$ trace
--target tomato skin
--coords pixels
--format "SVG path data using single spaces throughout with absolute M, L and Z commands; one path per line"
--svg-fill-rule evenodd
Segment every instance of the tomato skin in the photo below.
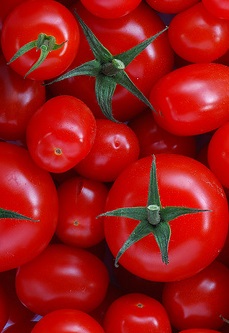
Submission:
M 184 10 L 192 6 L 198 2 L 199 0 L 155 0 L 146 0 L 147 3 L 155 10 L 162 13 L 166 13 L 175 14 Z
M 220 262 L 214 261 L 207 267 L 197 274 L 187 279 L 180 281 L 165 283 L 162 298 L 162 302 L 169 316 L 172 326 L 178 329 L 200 328 L 219 329 L 224 325 L 224 321 L 219 317 L 229 318 L 229 288 L 228 284 L 229 274 L 229 269 Z
M 219 127 L 229 120 L 228 110 L 229 94 L 228 90 L 229 76 L 229 68 L 221 64 L 213 63 L 204 63 L 202 64 L 191 64 L 174 70 L 157 81 L 151 90 L 150 101 L 156 110 L 153 114 L 158 125 L 173 134 L 186 136 L 191 135 L 196 135 L 209 132 Z
M 192 328 L 194 329 L 189 329 L 180 331 L 177 333 L 219 333 L 222 331 L 218 331 L 209 329 L 202 328 L 204 329 L 200 328 Z
M 159 17 L 143 0 L 138 7 L 126 16 L 112 20 L 99 18 L 94 16 L 84 8 L 79 0 L 71 9 L 76 10 L 80 16 L 106 48 L 114 55 L 121 53 L 135 46 L 139 43 L 165 28 L 165 25 Z M 132 62 L 124 69 L 131 79 L 147 98 L 149 96 L 150 86 L 162 76 L 173 68 L 174 59 L 172 49 L 168 42 L 167 32 L 165 32 L 151 44 Z M 84 76 L 80 76 L 54 83 L 48 87 L 53 95 L 68 94 L 79 98 L 86 103 L 93 112 L 97 118 L 104 118 L 95 96 L 95 78 Z M 140 101 L 126 89 L 118 85 L 115 91 L 112 101 L 112 109 L 115 119 L 122 121 L 128 120 L 145 109 L 145 104 Z M 93 55 L 84 36 L 80 34 L 80 46 L 76 56 L 69 70 L 87 61 L 94 59 Z
M 86 177 L 75 176 L 65 181 L 58 186 L 59 210 L 58 221 L 56 230 L 56 234 L 61 241 L 65 244 L 86 248 L 96 245 L 104 239 L 104 232 L 102 220 L 96 218 L 99 214 L 103 213 L 108 192 L 108 188 L 104 183 L 84 178 Z M 77 225 L 73 224 L 77 221 Z
M 38 68 L 28 75 L 28 78 L 38 80 L 46 80 L 57 76 L 67 69 L 72 62 L 78 50 L 79 42 L 79 31 L 77 22 L 71 12 L 64 6 L 56 1 L 48 0 L 33 0 L 23 2 L 12 10 L 5 20 L 3 26 L 1 40 L 2 50 L 5 57 L 8 62 L 19 49 L 26 44 L 37 39 L 40 33 L 44 33 L 55 37 L 57 45 L 66 41 L 60 49 L 51 51 L 43 63 Z M 35 48 L 23 55 L 9 65 L 20 75 L 24 76 L 33 65 L 39 59 L 39 52 Z
M 138 293 L 131 293 L 122 296 L 115 300 L 109 307 L 105 315 L 104 320 L 104 327 L 106 333 L 114 333 L 118 332 L 122 333 L 135 332 L 146 332 L 151 330 L 156 333 L 158 332 L 170 333 L 172 332 L 170 322 L 167 314 L 164 308 L 161 303 L 154 299 L 144 294 Z
M 47 314 L 38 321 L 30 333 L 37 333 L 41 332 L 46 333 L 65 333 L 69 332 L 86 333 L 105 333 L 102 327 L 89 315 L 85 312 L 73 309 L 63 309 L 59 310 L 53 311 Z
M 109 281 L 108 273 L 106 267 L 101 260 L 91 253 L 82 249 L 61 244 L 50 244 L 43 252 L 32 261 L 18 268 L 16 279 L 16 288 L 19 299 L 30 309 L 37 314 L 44 315 L 52 311 L 60 309 L 69 308 L 77 309 L 82 311 L 89 312 L 95 309 L 103 300 L 106 294 Z
M 219 19 L 212 15 L 205 7 L 201 1 L 188 9 L 176 15 L 171 21 L 169 26 L 168 35 L 170 43 L 174 51 L 181 57 L 189 62 L 196 63 L 211 62 L 224 55 L 229 47 L 228 35 L 229 33 L 229 21 Z
M 72 96 L 63 95 L 61 96 L 57 96 L 48 100 L 37 110 L 28 123 L 26 137 L 28 149 L 35 162 L 42 168 L 50 172 L 59 173 L 69 170 L 88 154 L 93 144 L 96 133 L 96 122 L 93 114 L 86 104 L 80 100 Z
M 41 105 L 45 102 L 46 96 L 46 88 L 38 81 L 33 81 L 28 79 L 24 79 L 9 67 L 6 63 L 3 55 L 0 55 L 0 97 L 1 101 L 0 118 L 0 137 L 5 140 L 16 140 L 25 139 L 26 128 L 30 118 Z
M 173 281 L 186 278 L 196 273 L 211 263 L 216 257 L 224 245 L 228 229 L 228 206 L 226 196 L 220 183 L 213 173 L 201 163 L 191 158 L 175 154 L 157 154 L 156 160 L 160 198 L 162 206 L 177 206 L 192 207 L 210 210 L 206 212 L 180 217 L 170 222 L 171 234 L 168 253 L 170 263 L 166 265 L 162 262 L 160 252 L 154 236 L 150 234 L 130 247 L 120 258 L 120 264 L 132 273 L 149 280 L 158 281 Z M 118 208 L 146 206 L 152 157 L 150 156 L 141 159 L 126 168 L 113 184 L 110 190 L 105 211 L 110 211 Z M 139 222 L 122 217 L 105 217 L 104 224 L 106 241 L 114 257 Z
M 32 160 L 27 150 L 23 148 L 10 143 L 0 142 L 0 150 L 1 154 L 0 167 L 2 176 L 0 183 L 1 191 L 5 194 L 0 197 L 0 207 L 20 213 L 38 221 L 35 222 L 23 220 L 9 219 L 2 219 L 0 226 L 1 243 L 0 250 L 0 271 L 3 271 L 15 268 L 29 261 L 43 251 L 50 241 L 56 228 L 58 212 L 58 201 L 56 188 L 52 179 L 49 173 L 39 168 Z
M 125 124 L 121 123 L 117 123 L 107 119 L 96 119 L 96 129 L 97 127 L 94 143 L 90 151 L 85 158 L 80 161 L 75 167 L 75 169 L 79 174 L 91 179 L 103 182 L 113 182 L 122 171 L 130 164 L 138 159 L 139 153 L 139 143 L 134 131 Z
M 218 1 L 216 0 L 202 0 L 202 1 L 204 5 L 207 9 L 211 13 L 215 16 L 221 19 L 229 19 L 229 4 L 227 0 Z

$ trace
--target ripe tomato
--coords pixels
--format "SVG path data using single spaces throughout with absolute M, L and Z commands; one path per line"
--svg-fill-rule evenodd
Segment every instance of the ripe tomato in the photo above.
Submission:
M 227 0 L 220 0 L 222 1 L 214 0 L 202 0 L 202 1 L 204 5 L 209 11 L 211 13 L 215 16 L 221 19 L 229 19 L 229 4 Z
M 128 127 L 127 124 L 114 122 L 108 119 L 96 119 L 96 129 L 97 127 L 94 143 L 90 151 L 85 158 L 80 161 L 75 167 L 75 169 L 79 174 L 91 179 L 103 182 L 113 182 L 122 171 L 130 164 L 138 159 L 139 153 L 139 143 L 137 137 L 130 127 Z
M 57 96 L 46 101 L 33 115 L 28 123 L 26 136 L 28 149 L 33 159 L 40 167 L 52 172 L 57 173 L 64 172 L 70 169 L 74 166 L 88 154 L 93 144 L 96 133 L 96 122 L 93 114 L 89 108 L 80 100 L 72 96 L 63 96 Z
M 136 8 L 140 4 L 142 0 L 121 0 L 102 2 L 99 0 L 80 0 L 83 5 L 89 11 L 94 15 L 103 18 L 109 19 L 118 18 L 126 15 Z
M 58 213 L 58 201 L 56 188 L 52 179 L 49 173 L 39 168 L 32 160 L 27 150 L 23 148 L 10 143 L 0 142 L 0 150 L 1 154 L 0 167 L 2 176 L 0 181 L 0 185 L 2 193 L 0 197 L 0 207 L 6 209 L 22 214 L 34 220 L 30 221 L 25 219 L 5 218 L 1 219 L 0 228 L 0 271 L 3 271 L 15 268 L 29 261 L 43 251 L 50 241 L 55 231 Z
M 145 237 L 132 244 L 127 249 L 120 258 L 120 263 L 133 274 L 149 280 L 158 281 L 172 281 L 185 278 L 193 275 L 211 263 L 217 256 L 224 244 L 228 229 L 228 208 L 227 199 L 222 187 L 215 175 L 205 166 L 194 159 L 185 156 L 174 154 L 157 154 L 156 159 L 156 165 L 159 195 L 162 207 L 191 207 L 208 211 L 180 216 L 169 222 L 171 232 L 168 253 L 169 260 L 167 264 L 163 263 L 158 245 L 152 231 L 146 233 Z M 147 201 L 152 157 L 150 156 L 138 160 L 123 171 L 113 184 L 109 192 L 105 212 L 126 207 L 140 207 L 147 208 Z M 104 216 L 105 236 L 108 246 L 115 257 L 137 225 L 141 226 L 138 216 L 134 219 L 123 216 Z M 149 229 L 149 218 L 143 221 Z M 160 220 L 159 224 L 164 222 Z
M 59 210 L 58 221 L 56 230 L 56 234 L 63 243 L 84 248 L 92 247 L 100 242 L 104 239 L 104 230 L 102 220 L 95 218 L 104 211 L 105 204 L 108 193 L 108 188 L 104 183 L 84 178 L 86 177 L 75 176 L 63 182 L 58 186 Z
M 94 319 L 88 314 L 82 311 L 77 310 L 73 309 L 62 309 L 60 310 L 52 311 L 41 318 L 36 324 L 30 333 L 66 333 L 70 332 L 85 333 L 105 333 L 101 325 Z
M 5 140 L 14 140 L 25 139 L 27 125 L 34 112 L 45 102 L 46 92 L 45 87 L 38 81 L 33 81 L 28 79 L 24 79 L 9 67 L 6 63 L 3 55 L 0 55 L 0 98 L 1 102 L 0 115 L 0 137 Z
M 192 328 L 194 329 L 189 329 L 180 331 L 177 333 L 219 333 L 222 331 L 210 330 L 212 329 L 198 328 Z
M 138 293 L 130 293 L 120 297 L 113 302 L 109 307 L 105 315 L 103 325 L 106 333 L 111 333 L 142 332 L 149 332 L 151 331 L 155 333 L 172 333 L 170 322 L 167 314 L 165 309 L 161 303 L 154 299 L 144 294 Z
M 87 312 L 94 310 L 102 302 L 105 297 L 109 281 L 108 272 L 103 262 L 91 253 L 80 248 L 67 246 L 62 244 L 50 244 L 42 253 L 33 260 L 18 268 L 16 279 L 16 289 L 18 296 L 22 303 L 26 305 L 29 309 L 38 314 L 43 315 L 55 310 L 67 308 L 72 308 Z
M 191 64 L 174 70 L 167 74 L 162 78 L 158 80 L 151 90 L 150 101 L 156 111 L 153 114 L 158 125 L 173 134 L 186 136 L 191 135 L 195 135 L 209 132 L 217 128 L 229 120 L 228 108 L 229 98 L 228 83 L 229 85 L 229 67 L 221 64 L 213 63 L 204 63 L 202 64 Z
M 8 63 L 12 58 L 22 47 L 28 43 L 33 42 L 32 48 L 21 55 L 15 61 L 10 62 L 10 66 L 18 73 L 23 76 L 28 75 L 28 78 L 39 80 L 49 79 L 57 76 L 67 69 L 72 62 L 78 50 L 79 40 L 79 31 L 77 22 L 71 12 L 64 6 L 57 1 L 47 0 L 34 0 L 23 2 L 14 8 L 7 17 L 4 22 L 2 30 L 1 43 L 2 51 Z M 37 63 L 38 67 L 30 72 L 29 71 L 39 58 L 39 50 L 42 56 L 41 63 Z M 42 37 L 46 38 L 42 42 Z
M 158 15 L 143 1 L 137 8 L 127 15 L 123 17 L 111 20 L 96 17 L 84 8 L 79 0 L 71 9 L 76 11 L 105 47 L 114 55 L 121 53 L 135 46 L 144 40 L 154 35 L 165 28 L 165 25 Z M 169 44 L 167 34 L 163 33 L 129 64 L 126 68 L 126 72 L 141 92 L 148 98 L 151 86 L 155 82 L 163 75 L 172 69 L 174 60 L 173 56 L 173 52 Z M 51 84 L 49 87 L 53 95 L 67 94 L 78 97 L 88 105 L 97 118 L 103 117 L 102 113 L 95 96 L 95 78 L 84 76 L 75 77 Z M 114 118 L 120 121 L 125 121 L 144 110 L 145 104 L 123 87 L 118 85 L 113 96 L 112 103 L 112 107 Z M 72 69 L 95 58 L 83 34 L 81 34 L 79 51 L 78 51 L 74 61 L 68 70 Z
M 190 62 L 196 63 L 211 62 L 224 55 L 229 47 L 229 42 L 228 38 L 229 30 L 229 20 L 222 20 L 212 15 L 205 7 L 201 1 L 186 10 L 176 15 L 171 21 L 169 26 L 168 35 L 170 43 L 174 51 L 182 58 Z
M 184 10 L 190 7 L 198 2 L 200 0 L 146 0 L 147 3 L 155 10 L 162 13 L 168 13 L 175 14 Z
M 229 269 L 220 262 L 215 261 L 200 272 L 189 278 L 179 281 L 165 283 L 162 298 L 162 302 L 169 316 L 172 326 L 178 329 L 200 328 L 219 329 L 224 325 L 224 322 L 220 316 L 227 318 L 229 317 L 229 287 L 228 283 L 229 275 Z

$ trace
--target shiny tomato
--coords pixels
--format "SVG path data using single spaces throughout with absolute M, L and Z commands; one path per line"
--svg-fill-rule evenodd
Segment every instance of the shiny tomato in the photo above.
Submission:
M 101 260 L 91 253 L 80 248 L 67 246 L 62 244 L 50 244 L 42 253 L 33 260 L 19 268 L 16 277 L 16 288 L 19 299 L 31 310 L 38 314 L 43 315 L 55 310 L 67 308 L 72 308 L 87 312 L 94 310 L 103 300 L 106 294 L 109 281 L 108 272 L 106 267 Z
M 165 25 L 158 15 L 143 1 L 137 8 L 127 15 L 123 17 L 111 20 L 96 17 L 84 8 L 79 0 L 71 9 L 76 11 L 105 47 L 114 55 L 124 52 L 157 33 L 165 28 Z M 151 86 L 155 82 L 162 76 L 173 68 L 174 57 L 166 32 L 165 32 L 152 43 L 127 66 L 125 71 L 141 92 L 148 98 Z M 66 94 L 78 97 L 86 103 L 98 119 L 103 116 L 95 95 L 95 79 L 87 76 L 78 76 L 54 83 L 49 86 L 51 93 L 55 95 Z M 145 104 L 123 87 L 118 85 L 113 96 L 112 103 L 113 114 L 116 120 L 124 121 L 129 119 L 140 112 L 145 108 Z M 74 61 L 69 68 L 69 70 L 95 58 L 83 34 L 80 39 L 80 46 Z
M 103 182 L 113 182 L 122 171 L 130 164 L 138 159 L 139 153 L 139 143 L 137 137 L 130 127 L 123 123 L 117 123 L 107 119 L 96 119 L 96 133 L 94 143 L 90 151 L 85 158 L 80 161 L 75 167 L 75 169 L 79 174 L 91 179 Z
M 70 332 L 85 333 L 105 333 L 101 325 L 87 313 L 74 309 L 62 309 L 60 310 L 52 311 L 41 318 L 36 324 L 30 333 L 66 333 Z
M 178 329 L 200 328 L 219 329 L 225 324 L 221 317 L 229 318 L 229 287 L 228 283 L 229 275 L 229 269 L 220 262 L 214 261 L 214 262 L 197 274 L 189 278 L 179 281 L 165 283 L 162 299 L 162 302 L 169 316 L 172 326 Z
M 0 150 L 1 154 L 0 167 L 2 176 L 0 182 L 2 194 L 0 198 L 0 207 L 9 210 L 19 213 L 30 218 L 30 220 L 11 218 L 2 218 L 0 225 L 0 271 L 3 271 L 15 268 L 29 261 L 43 251 L 50 241 L 55 231 L 58 213 L 58 200 L 56 188 L 50 174 L 36 165 L 31 158 L 27 150 L 23 148 L 10 143 L 0 142 Z
M 229 20 L 223 20 L 215 17 L 206 9 L 202 2 L 200 2 L 174 16 L 170 23 L 168 33 L 170 43 L 174 51 L 182 58 L 190 62 L 196 63 L 211 62 L 225 54 L 229 47 L 229 42 L 228 38 L 229 30 Z
M 61 96 L 57 96 L 48 100 L 35 112 L 28 123 L 26 135 L 28 149 L 35 162 L 42 168 L 50 172 L 58 173 L 68 171 L 88 154 L 92 147 L 96 133 L 96 122 L 92 111 L 80 100 L 72 96 L 63 95 Z
M 2 29 L 1 44 L 3 53 L 7 61 L 13 60 L 12 58 L 17 52 L 22 50 L 22 54 L 12 62 L 10 62 L 10 66 L 18 73 L 23 76 L 28 75 L 28 78 L 39 80 L 49 79 L 59 75 L 70 66 L 78 50 L 79 40 L 79 31 L 77 22 L 71 12 L 64 6 L 57 1 L 47 0 L 33 0 L 23 2 L 14 8 L 7 17 L 4 22 Z M 31 42 L 33 42 L 26 52 L 21 48 Z M 38 66 L 31 71 L 35 62 Z M 41 64 L 39 59 L 40 53 L 42 57 Z
M 209 132 L 217 128 L 229 120 L 228 108 L 229 98 L 228 83 L 229 85 L 229 67 L 221 64 L 213 63 L 204 63 L 202 64 L 191 64 L 174 70 L 167 74 L 162 78 L 158 80 L 151 90 L 150 99 L 151 103 L 156 111 L 153 114 L 158 125 L 170 132 L 176 135 L 195 135 Z
M 121 216 L 104 216 L 105 237 L 112 254 L 116 257 L 125 244 L 127 248 L 120 257 L 120 264 L 134 274 L 146 279 L 156 281 L 172 281 L 185 278 L 193 275 L 211 263 L 217 256 L 224 244 L 228 229 L 228 208 L 227 199 L 221 184 L 212 172 L 205 166 L 194 159 L 185 156 L 174 154 L 158 154 L 155 161 L 157 173 L 158 187 L 161 204 L 161 211 L 167 207 L 190 207 L 207 211 L 175 217 L 169 221 L 170 231 L 168 249 L 168 261 L 163 262 L 159 247 L 153 232 L 160 230 L 150 224 L 149 216 L 144 218 L 143 222 L 140 222 L 140 215 L 133 215 L 132 219 L 125 216 L 123 208 L 142 207 L 146 215 L 146 208 L 152 206 L 147 202 L 149 186 L 151 165 L 153 160 L 151 156 L 140 159 L 125 169 L 112 185 L 109 193 L 105 209 L 106 213 L 121 208 Z M 163 227 L 165 222 L 159 215 L 159 226 Z M 133 245 L 132 240 L 136 236 L 140 238 Z M 138 233 L 132 233 L 138 225 Z M 129 244 L 125 243 L 129 238 Z
M 202 0 L 202 1 L 204 5 L 209 11 L 211 13 L 215 16 L 221 19 L 229 19 L 229 4 L 227 0 L 219 0 L 221 1 L 215 0 Z
M 147 3 L 155 10 L 162 13 L 168 13 L 175 14 L 184 10 L 199 2 L 199 0 L 146 0 Z
M 151 331 L 155 333 L 172 333 L 170 322 L 167 314 L 165 309 L 161 303 L 154 299 L 144 294 L 138 293 L 131 293 L 122 296 L 115 300 L 109 307 L 105 315 L 104 320 L 104 327 L 106 333 L 111 333 L 144 332 L 149 332 Z

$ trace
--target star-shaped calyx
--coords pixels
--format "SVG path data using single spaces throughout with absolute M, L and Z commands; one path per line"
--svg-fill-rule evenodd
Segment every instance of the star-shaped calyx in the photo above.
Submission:
M 109 119 L 113 121 L 118 121 L 113 117 L 112 110 L 112 99 L 117 85 L 119 84 L 128 90 L 151 109 L 154 110 L 148 99 L 144 95 L 136 86 L 129 77 L 125 71 L 125 68 L 149 45 L 159 36 L 168 29 L 168 26 L 153 36 L 147 39 L 125 52 L 113 56 L 107 48 L 103 46 L 103 45 L 75 11 L 75 15 L 80 25 L 94 55 L 95 59 L 87 62 L 65 73 L 47 84 L 51 84 L 56 82 L 76 76 L 90 76 L 95 77 L 95 92 L 97 101 L 104 115 Z
M 115 266 L 118 266 L 118 262 L 120 258 L 125 252 L 129 248 L 135 243 L 148 235 L 153 234 L 160 250 L 163 263 L 168 264 L 169 262 L 169 258 L 168 251 L 171 232 L 170 221 L 171 221 L 183 215 L 201 213 L 209 210 L 204 210 L 196 208 L 192 208 L 180 206 L 170 206 L 162 207 L 160 197 L 158 186 L 156 164 L 156 158 L 154 155 L 151 168 L 148 191 L 148 198 L 146 206 L 132 207 L 125 207 L 106 212 L 98 216 L 106 216 L 125 217 L 139 221 L 139 222 L 119 251 L 115 259 Z

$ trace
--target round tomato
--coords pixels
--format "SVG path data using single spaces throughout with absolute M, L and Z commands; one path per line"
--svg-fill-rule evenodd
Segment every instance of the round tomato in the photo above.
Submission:
M 27 125 L 31 117 L 40 106 L 45 102 L 46 96 L 46 91 L 44 86 L 38 81 L 33 81 L 28 79 L 24 79 L 9 67 L 6 63 L 3 55 L 0 55 L 0 98 L 1 102 L 0 115 L 0 138 L 7 140 L 14 140 L 25 139 Z
M 96 133 L 96 122 L 93 114 L 86 104 L 80 100 L 72 96 L 63 96 L 57 96 L 48 100 L 34 113 L 29 122 L 27 128 L 26 137 L 28 149 L 33 159 L 40 167 L 45 169 L 50 172 L 58 173 L 68 171 L 88 154 L 92 147 Z
M 94 319 L 88 314 L 82 311 L 77 310 L 73 309 L 62 309 L 60 310 L 52 311 L 41 318 L 36 324 L 30 333 L 66 333 L 70 332 L 85 333 L 105 333 L 101 325 Z
M 178 281 L 165 283 L 162 298 L 162 302 L 169 316 L 172 326 L 178 329 L 200 328 L 219 329 L 225 324 L 221 317 L 229 318 L 229 287 L 228 283 L 229 275 L 229 269 L 220 262 L 214 261 L 214 262 L 197 274 L 181 281 Z
M 195 135 L 209 132 L 217 128 L 229 120 L 228 108 L 229 98 L 229 92 L 228 88 L 229 80 L 229 67 L 221 64 L 213 63 L 203 63 L 201 64 L 191 64 L 174 70 L 167 74 L 162 78 L 158 80 L 151 90 L 150 99 L 151 103 L 156 111 L 153 114 L 158 125 L 173 134 L 186 136 L 191 135 Z
M 139 143 L 137 137 L 130 127 L 127 124 L 114 122 L 108 119 L 96 119 L 96 129 L 97 127 L 94 143 L 90 151 L 85 158 L 80 161 L 75 167 L 75 169 L 79 174 L 91 179 L 103 182 L 113 182 L 122 171 L 130 164 L 138 159 L 139 153 Z
M 3 271 L 15 268 L 29 261 L 43 251 L 50 241 L 55 231 L 57 222 L 58 210 L 58 200 L 56 188 L 50 174 L 36 165 L 31 158 L 27 150 L 23 148 L 10 143 L 0 142 L 0 148 L 1 156 L 0 165 L 1 175 L 0 185 L 2 193 L 0 200 L 0 207 L 23 215 L 31 219 L 30 220 L 13 218 L 2 218 L 0 225 L 0 271 Z
M 36 80 L 43 80 L 52 78 L 57 76 L 67 69 L 72 62 L 78 50 L 79 40 L 79 31 L 77 22 L 71 12 L 64 6 L 57 1 L 47 0 L 32 0 L 23 2 L 12 10 L 5 20 L 2 29 L 1 44 L 3 53 L 7 61 L 14 70 L 21 75 Z
M 156 281 L 172 281 L 186 278 L 195 274 L 208 265 L 216 258 L 223 246 L 226 239 L 228 228 L 228 208 L 227 199 L 221 184 L 212 172 L 204 165 L 192 158 L 175 154 L 157 154 L 154 159 L 150 156 L 140 159 L 126 168 L 114 182 L 109 192 L 104 217 L 105 238 L 112 253 L 120 262 L 120 264 L 134 274 L 146 279 Z M 193 208 L 194 212 L 186 211 Z M 155 215 L 153 216 L 153 208 L 155 208 Z M 183 209 L 184 215 L 179 214 Z
M 162 13 L 166 13 L 175 14 L 184 10 L 192 6 L 198 2 L 200 1 L 198 0 L 146 0 L 147 3 L 155 10 Z
M 16 279 L 16 288 L 17 294 L 22 303 L 26 305 L 29 309 L 38 314 L 43 315 L 55 310 L 67 308 L 72 308 L 87 312 L 94 310 L 103 300 L 106 294 L 109 281 L 108 271 L 102 261 L 91 253 L 80 248 L 67 246 L 62 244 L 50 244 L 42 253 L 33 260 L 26 264 L 18 268 Z
M 106 333 L 113 333 L 142 332 L 146 332 L 151 331 L 155 333 L 172 333 L 170 322 L 167 314 L 165 309 L 161 303 L 154 299 L 144 294 L 138 293 L 129 293 L 118 298 L 109 306 L 104 318 L 104 328 Z
M 228 38 L 229 30 L 229 20 L 221 20 L 212 15 L 205 7 L 201 1 L 188 9 L 174 16 L 169 25 L 168 35 L 170 43 L 174 51 L 182 58 L 190 62 L 195 63 L 211 62 L 225 54 L 229 47 L 229 42 Z
M 161 31 L 165 28 L 165 25 L 158 15 L 143 1 L 137 8 L 127 15 L 123 17 L 111 20 L 99 18 L 91 14 L 78 0 L 71 10 L 76 10 L 79 15 L 100 41 L 114 56 L 128 50 L 143 41 Z M 133 82 L 143 94 L 148 98 L 151 86 L 155 82 L 162 76 L 173 68 L 173 52 L 168 41 L 167 33 L 165 32 L 156 39 L 126 67 L 125 71 Z M 96 116 L 98 118 L 104 117 L 102 113 L 95 95 L 95 78 L 88 76 L 75 76 L 65 80 L 51 84 L 49 88 L 54 95 L 67 94 L 78 97 L 87 104 Z M 112 109 L 115 120 L 124 121 L 129 119 L 140 112 L 145 109 L 145 104 L 132 94 L 125 88 L 118 84 L 112 98 Z M 68 71 L 82 64 L 95 58 L 83 34 L 81 34 L 79 50 L 72 65 L 69 67 Z
M 214 0 L 202 0 L 202 1 L 204 5 L 209 11 L 211 13 L 215 16 L 221 19 L 229 19 L 229 4 L 227 0 L 220 0 L 222 1 Z

